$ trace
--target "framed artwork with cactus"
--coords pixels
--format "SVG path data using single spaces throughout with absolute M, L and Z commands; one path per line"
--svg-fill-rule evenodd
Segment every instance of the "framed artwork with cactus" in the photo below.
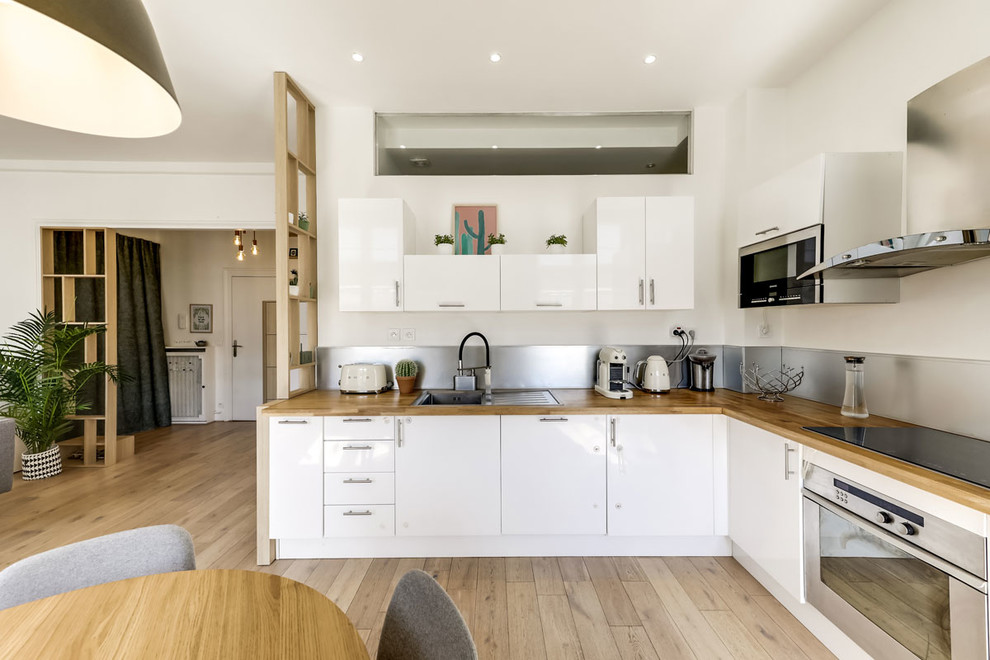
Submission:
M 454 235 L 455 254 L 462 254 L 479 255 L 490 254 L 490 245 L 487 239 L 490 234 L 498 235 L 497 224 L 497 205 L 455 205 L 453 209 Z

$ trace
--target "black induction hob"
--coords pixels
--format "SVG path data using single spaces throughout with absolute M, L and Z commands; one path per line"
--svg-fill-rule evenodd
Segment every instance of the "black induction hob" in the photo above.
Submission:
M 883 427 L 803 427 L 807 430 L 858 446 L 912 464 L 972 483 L 990 489 L 990 442 L 928 428 L 916 427 L 897 428 Z

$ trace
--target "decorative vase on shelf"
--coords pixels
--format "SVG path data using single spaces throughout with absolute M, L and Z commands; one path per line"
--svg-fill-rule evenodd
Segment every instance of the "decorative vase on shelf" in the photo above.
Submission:
M 560 244 L 552 244 L 546 247 L 549 254 L 565 254 L 565 246 Z
M 289 286 L 289 295 L 294 296 L 298 296 L 299 294 L 299 288 L 298 284 L 295 285 L 291 284 Z
M 503 254 L 504 250 L 504 244 L 492 244 L 490 247 L 490 254 L 497 256 Z
M 444 243 L 436 246 L 437 254 L 444 255 L 453 255 L 453 244 Z

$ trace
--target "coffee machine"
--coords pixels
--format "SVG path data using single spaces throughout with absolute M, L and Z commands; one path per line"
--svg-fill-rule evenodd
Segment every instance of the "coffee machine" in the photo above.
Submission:
M 626 354 L 620 349 L 612 347 L 603 347 L 600 352 L 597 363 L 597 378 L 595 386 L 596 392 L 608 398 L 619 399 L 627 399 L 633 397 L 633 392 L 627 388 L 627 382 L 626 377 L 628 368 Z

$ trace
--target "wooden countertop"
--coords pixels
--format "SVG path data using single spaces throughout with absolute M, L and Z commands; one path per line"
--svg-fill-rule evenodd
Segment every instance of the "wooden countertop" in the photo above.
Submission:
M 709 393 L 694 392 L 686 389 L 676 389 L 667 394 L 653 395 L 637 392 L 631 400 L 606 399 L 591 389 L 551 389 L 561 406 L 429 406 L 415 407 L 411 405 L 420 392 L 404 396 L 392 391 L 377 395 L 356 395 L 320 390 L 266 406 L 262 413 L 276 416 L 303 416 L 318 415 L 349 416 L 391 415 L 404 416 L 427 415 L 491 415 L 632 414 L 723 414 L 795 441 L 807 447 L 821 451 L 990 515 L 990 490 L 802 429 L 806 426 L 835 426 L 909 427 L 908 423 L 872 415 L 863 421 L 842 416 L 837 407 L 788 396 L 781 403 L 761 402 L 755 394 L 744 394 L 722 389 Z

